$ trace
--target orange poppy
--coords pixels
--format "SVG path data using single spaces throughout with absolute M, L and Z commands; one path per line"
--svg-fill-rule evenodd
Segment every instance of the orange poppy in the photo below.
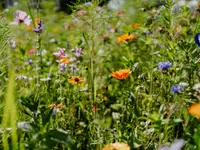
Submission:
M 69 59 L 65 58 L 67 57 L 62 57 L 60 58 L 59 59 L 60 64 L 61 63 L 68 64 L 70 63 Z
M 140 24 L 139 23 L 136 23 L 131 25 L 133 27 L 131 28 L 136 28 L 140 27 Z
M 121 35 L 122 36 L 118 37 L 117 42 L 120 43 L 124 43 L 128 40 L 132 40 L 135 39 L 135 35 L 134 34 L 130 34 L 130 36 L 127 32 L 127 34 Z
M 122 80 L 128 77 L 131 72 L 130 69 L 121 69 L 121 70 L 114 72 L 111 73 L 110 76 L 120 80 Z
M 200 103 L 195 103 L 197 104 L 193 104 L 188 108 L 187 112 L 188 110 L 188 113 L 199 118 L 200 118 Z
M 68 81 L 69 83 L 74 84 L 81 84 L 85 81 L 80 77 L 76 76 L 73 76 L 69 78 Z
M 102 150 L 130 150 L 130 146 L 128 144 L 124 143 L 120 143 L 116 142 L 118 143 L 107 144 L 109 145 L 104 146 Z

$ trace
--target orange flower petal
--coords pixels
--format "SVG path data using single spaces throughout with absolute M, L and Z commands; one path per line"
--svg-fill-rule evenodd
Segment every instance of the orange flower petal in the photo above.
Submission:
M 196 117 L 200 118 L 200 103 L 195 103 L 197 104 L 193 104 L 188 108 L 187 112 L 188 110 L 188 113 L 194 116 L 198 116 Z

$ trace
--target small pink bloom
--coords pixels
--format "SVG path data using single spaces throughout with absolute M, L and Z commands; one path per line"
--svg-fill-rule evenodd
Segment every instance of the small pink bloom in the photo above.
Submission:
M 65 57 L 65 48 L 58 48 L 58 52 L 54 52 L 53 54 L 58 57 Z
M 26 12 L 20 10 L 16 10 L 15 14 L 14 15 L 15 18 L 13 22 L 10 23 L 13 24 L 18 24 L 23 23 L 28 26 L 29 24 L 30 26 L 31 21 L 30 16 L 28 16 Z
M 83 10 L 78 10 L 80 11 L 77 11 L 76 15 L 79 16 L 83 16 L 87 14 L 87 11 Z
M 32 54 L 36 52 L 36 49 L 32 49 L 28 51 L 28 54 Z

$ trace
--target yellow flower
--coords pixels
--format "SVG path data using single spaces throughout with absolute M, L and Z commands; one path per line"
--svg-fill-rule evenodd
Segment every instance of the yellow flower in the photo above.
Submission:
M 77 76 L 73 76 L 69 78 L 68 81 L 69 83 L 74 84 L 82 84 L 84 82 L 83 78 Z
M 127 32 L 127 34 L 121 35 L 122 36 L 118 37 L 117 42 L 120 43 L 125 43 L 126 41 L 135 39 L 135 35 L 134 34 L 130 34 L 130 36 Z
M 101 150 L 130 150 L 130 148 L 128 144 L 124 143 L 111 143 L 113 144 L 109 144 L 102 148 L 104 149 Z
M 36 25 L 40 22 L 40 18 L 35 18 L 34 21 L 35 26 Z
M 122 69 L 118 71 L 116 71 L 111 73 L 110 76 L 120 80 L 122 80 L 128 77 L 131 72 L 130 69 Z

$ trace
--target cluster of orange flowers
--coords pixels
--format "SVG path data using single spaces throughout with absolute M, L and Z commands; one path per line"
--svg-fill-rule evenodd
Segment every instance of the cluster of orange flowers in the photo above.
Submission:
M 128 144 L 124 143 L 120 143 L 116 142 L 118 143 L 113 143 L 109 144 L 102 148 L 104 149 L 101 150 L 130 150 L 130 146 Z
M 123 80 L 128 77 L 131 72 L 131 70 L 129 69 L 122 69 L 118 71 L 116 71 L 111 73 L 110 76 L 120 80 Z
M 127 32 L 127 34 L 121 35 L 122 36 L 118 37 L 117 42 L 120 43 L 125 43 L 127 41 L 135 39 L 135 35 L 134 34 L 130 34 L 130 36 Z

